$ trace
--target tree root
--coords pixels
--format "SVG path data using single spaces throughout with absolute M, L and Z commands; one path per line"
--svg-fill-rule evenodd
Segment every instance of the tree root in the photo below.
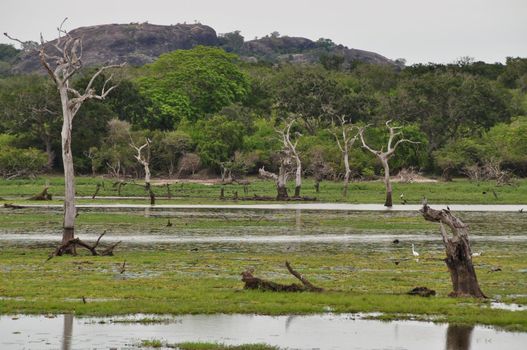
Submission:
M 85 248 L 91 252 L 92 256 L 114 256 L 113 251 L 116 246 L 122 242 L 120 241 L 114 243 L 103 250 L 98 252 L 97 248 L 102 238 L 106 233 L 105 230 L 98 238 L 95 243 L 96 244 L 91 245 L 77 238 L 72 239 L 62 244 L 56 248 L 54 252 L 49 255 L 47 261 L 51 260 L 54 256 L 63 256 L 66 252 L 71 251 L 75 252 L 76 249 L 71 250 L 72 246 L 74 248 L 78 246 Z
M 252 271 L 248 270 L 242 273 L 242 280 L 245 284 L 243 289 L 253 289 L 267 291 L 290 292 L 320 292 L 324 291 L 322 288 L 315 286 L 311 283 L 303 276 L 292 268 L 290 264 L 286 260 L 285 265 L 289 272 L 296 278 L 302 282 L 302 284 L 295 284 L 295 283 L 287 285 L 274 282 L 258 278 L 253 276 Z

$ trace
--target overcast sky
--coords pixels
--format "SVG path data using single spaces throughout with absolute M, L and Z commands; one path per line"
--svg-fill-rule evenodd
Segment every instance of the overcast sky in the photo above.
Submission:
M 432 62 L 444 63 L 451 62 L 462 56 L 470 56 L 488 62 L 503 62 L 507 56 L 518 56 L 527 57 L 527 0 L 299 0 L 68 0 L 0 0 L 0 32 L 7 32 L 24 40 L 38 40 L 40 31 L 49 39 L 56 37 L 55 27 L 68 16 L 67 29 L 98 24 L 144 22 L 159 24 L 193 23 L 197 21 L 212 26 L 219 34 L 240 29 L 247 41 L 277 31 L 282 35 L 301 36 L 315 40 L 324 37 L 352 48 L 373 51 L 392 59 L 405 58 L 409 64 Z M 0 42 L 7 43 L 7 39 L 2 36 Z

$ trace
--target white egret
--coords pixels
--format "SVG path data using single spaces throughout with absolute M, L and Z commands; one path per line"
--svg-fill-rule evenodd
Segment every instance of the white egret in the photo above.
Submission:
M 414 244 L 412 244 L 412 252 L 413 256 L 418 257 L 419 257 L 419 254 L 416 250 L 415 252 Z

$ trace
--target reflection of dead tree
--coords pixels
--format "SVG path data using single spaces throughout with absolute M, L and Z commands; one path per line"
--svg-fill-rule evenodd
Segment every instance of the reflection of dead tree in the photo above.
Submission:
M 343 159 L 345 168 L 344 183 L 343 192 L 343 196 L 347 196 L 350 176 L 351 176 L 351 172 L 349 160 L 349 152 L 351 148 L 359 136 L 358 133 L 352 136 L 352 132 L 355 127 L 347 122 L 345 116 L 341 116 L 339 119 L 341 127 L 341 136 L 334 130 L 334 135 L 338 146 L 342 154 Z
M 471 347 L 471 339 L 474 326 L 450 324 L 447 329 L 446 342 L 446 350 L 469 350 Z
M 145 138 L 146 142 L 142 145 L 138 147 L 134 144 L 133 139 L 129 146 L 133 147 L 137 153 L 134 157 L 138 162 L 138 163 L 142 165 L 144 169 L 144 178 L 145 184 L 144 186 L 150 197 L 150 204 L 155 206 L 155 194 L 152 190 L 151 185 L 151 173 L 149 168 L 150 160 L 150 153 L 151 139 Z M 147 154 L 143 154 L 143 150 L 145 150 Z
M 72 239 L 62 244 L 49 256 L 47 260 L 49 260 L 56 256 L 61 256 L 69 252 L 73 252 L 73 255 L 76 255 L 76 248 L 77 246 L 85 248 L 90 251 L 93 256 L 113 256 L 113 251 L 116 246 L 122 242 L 120 241 L 114 243 L 102 251 L 98 251 L 97 248 L 102 238 L 106 233 L 105 230 L 98 238 L 93 245 L 87 243 L 77 238 Z
M 269 291 L 300 292 L 306 291 L 313 292 L 322 292 L 323 289 L 315 286 L 311 283 L 302 275 L 296 271 L 290 266 L 289 262 L 286 262 L 285 265 L 289 272 L 295 277 L 303 283 L 301 284 L 291 284 L 287 285 L 265 280 L 258 278 L 253 276 L 251 271 L 246 271 L 242 273 L 242 281 L 245 283 L 244 288 L 247 289 L 256 289 L 265 291 Z
M 468 226 L 458 218 L 451 214 L 450 210 L 434 210 L 425 203 L 420 211 L 425 219 L 425 220 L 440 223 L 440 229 L 447 257 L 445 261 L 450 273 L 453 289 L 450 295 L 456 297 L 465 296 L 481 298 L 487 298 L 480 288 L 472 261 L 472 254 L 468 234 Z M 445 225 L 449 227 L 452 232 L 452 236 L 449 236 L 445 228 Z
M 397 132 L 395 131 L 402 128 L 390 126 L 391 120 L 390 120 L 385 123 L 387 128 L 389 129 L 389 137 L 387 145 L 387 149 L 385 152 L 382 147 L 379 151 L 373 149 L 367 145 L 364 136 L 364 132 L 366 127 L 359 128 L 359 134 L 363 147 L 372 153 L 378 158 L 382 165 L 384 170 L 384 181 L 386 189 L 386 195 L 385 206 L 390 207 L 393 205 L 392 196 L 392 188 L 390 180 L 390 176 L 389 159 L 394 155 L 397 148 L 402 143 L 406 142 L 414 144 L 418 144 L 419 142 L 412 141 L 408 139 L 400 138 L 393 146 L 394 139 L 398 136 L 402 135 L 402 132 Z

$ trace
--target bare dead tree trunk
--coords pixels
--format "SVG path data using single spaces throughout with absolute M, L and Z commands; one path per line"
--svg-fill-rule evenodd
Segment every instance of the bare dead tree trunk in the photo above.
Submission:
M 384 181 L 386 192 L 386 197 L 384 206 L 389 207 L 393 206 L 392 193 L 392 187 L 390 179 L 390 171 L 388 161 L 387 159 L 382 158 L 381 161 L 384 171 Z
M 279 171 L 277 182 L 277 200 L 285 200 L 289 198 L 288 192 L 286 187 L 288 174 L 287 173 L 286 167 L 284 165 L 280 166 Z M 300 187 L 296 186 L 295 189 L 295 197 L 297 191 Z
M 145 189 L 148 193 L 150 198 L 150 204 L 155 206 L 155 194 L 152 190 L 151 183 L 151 173 L 149 168 L 150 154 L 150 150 L 151 140 L 145 138 L 146 143 L 139 147 L 136 146 L 130 135 L 131 141 L 130 146 L 137 151 L 137 155 L 134 156 L 138 163 L 142 165 L 144 169 L 144 173 Z M 146 155 L 142 154 L 143 149 L 146 149 Z
M 468 226 L 460 219 L 451 214 L 450 210 L 435 210 L 431 208 L 425 203 L 420 211 L 426 221 L 440 222 L 440 230 L 445 248 L 446 256 L 445 261 L 450 273 L 453 289 L 449 296 L 458 297 L 467 297 L 486 298 L 485 294 L 481 291 L 472 261 L 472 254 L 468 234 Z M 452 233 L 452 237 L 448 235 L 445 226 L 449 227 Z
M 107 87 L 112 75 L 105 81 L 100 94 L 96 94 L 92 86 L 97 78 L 106 70 L 124 66 L 122 65 L 114 65 L 101 67 L 90 79 L 82 94 L 70 86 L 71 79 L 82 67 L 82 39 L 73 37 L 69 33 L 62 29 L 65 19 L 58 28 L 59 37 L 55 42 L 49 43 L 45 42 L 42 36 L 40 46 L 37 48 L 41 64 L 54 82 L 60 95 L 63 118 L 63 124 L 61 134 L 61 142 L 65 183 L 64 206 L 63 235 L 62 244 L 66 243 L 74 239 L 74 229 L 76 213 L 75 200 L 75 182 L 73 160 L 71 149 L 72 140 L 71 136 L 73 121 L 76 114 L 86 100 L 94 99 L 103 100 L 116 86 Z M 65 253 L 74 253 L 75 245 Z M 5 33 L 8 38 L 21 42 L 20 40 L 14 39 Z
M 418 144 L 419 142 L 412 141 L 408 139 L 400 138 L 393 146 L 394 139 L 398 136 L 402 135 L 402 132 L 397 132 L 395 131 L 402 128 L 390 126 L 391 120 L 389 120 L 385 123 L 389 131 L 389 137 L 387 145 L 387 151 L 382 152 L 382 148 L 378 151 L 373 149 L 369 146 L 367 144 L 364 137 L 364 132 L 367 126 L 359 129 L 359 134 L 363 147 L 375 155 L 381 163 L 383 167 L 384 171 L 384 182 L 386 190 L 386 195 L 385 206 L 390 207 L 393 205 L 392 196 L 392 188 L 390 180 L 390 176 L 389 159 L 394 155 L 397 148 L 401 143 L 406 142 L 414 144 Z
M 72 112 L 69 107 L 69 99 L 66 87 L 64 86 L 59 86 L 59 90 L 61 98 L 63 114 L 63 125 L 61 133 L 62 156 L 65 182 L 64 207 L 63 233 L 62 240 L 62 244 L 65 244 L 74 238 L 74 228 L 76 215 L 75 198 L 75 182 L 73 162 L 73 158 L 71 150 L 71 136 L 73 117 Z M 73 246 L 72 254 L 74 252 L 75 246 Z
M 299 198 L 301 193 L 302 179 L 302 166 L 300 158 L 298 153 L 296 149 L 298 142 L 298 138 L 292 143 L 291 136 L 291 126 L 295 123 L 296 119 L 292 119 L 285 123 L 287 124 L 283 130 L 277 130 L 277 131 L 281 137 L 284 147 L 284 149 L 290 158 L 294 159 L 296 169 L 295 172 L 295 192 L 294 197 Z M 297 136 L 301 136 L 298 132 Z M 285 183 L 284 186 L 285 189 Z
M 347 123 L 344 115 L 339 118 L 341 126 L 341 138 L 336 131 L 333 133 L 336 139 L 337 144 L 342 154 L 345 168 L 343 192 L 342 192 L 344 197 L 347 197 L 349 184 L 349 180 L 351 175 L 351 172 L 349 160 L 349 151 L 357 139 L 359 134 L 351 135 L 352 130 L 356 127 Z
M 286 170 L 284 165 L 282 164 L 279 169 L 278 175 L 265 170 L 264 166 L 258 170 L 261 177 L 272 179 L 276 182 L 277 194 L 276 200 L 286 200 L 289 198 L 286 185 L 287 181 L 288 174 Z

